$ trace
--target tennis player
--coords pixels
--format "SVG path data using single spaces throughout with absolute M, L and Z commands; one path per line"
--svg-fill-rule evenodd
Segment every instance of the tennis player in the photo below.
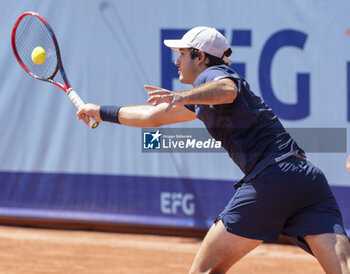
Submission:
M 196 27 L 187 32 L 180 40 L 164 40 L 165 45 L 180 54 L 175 63 L 178 68 L 180 82 L 193 85 L 193 88 L 179 92 L 175 92 L 152 86 L 145 86 L 149 91 L 151 105 L 121 106 L 88 104 L 78 111 L 78 120 L 87 115 L 99 121 L 107 121 L 135 127 L 156 127 L 168 124 L 189 121 L 197 118 L 202 121 L 211 135 L 222 143 L 229 155 L 245 174 L 244 178 L 235 185 L 237 191 L 208 232 L 193 262 L 190 273 L 225 273 L 237 261 L 264 241 L 275 242 L 281 233 L 300 247 L 314 255 L 327 273 L 350 273 L 350 247 L 337 203 L 322 171 L 308 160 L 304 152 L 286 131 L 274 113 L 262 100 L 251 91 L 248 83 L 229 67 L 231 50 L 226 38 L 213 28 L 203 27 Z
M 346 167 L 349 173 L 350 173 L 350 155 L 349 155 L 346 162 Z

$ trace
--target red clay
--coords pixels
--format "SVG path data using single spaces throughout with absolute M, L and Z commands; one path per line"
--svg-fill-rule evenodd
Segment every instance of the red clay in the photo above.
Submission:
M 99 274 L 110 273 L 121 273 L 125 274 L 134 273 L 170 274 L 175 273 L 188 273 L 191 263 L 200 244 L 200 239 L 162 236 L 79 231 L 38 229 L 0 226 L 0 273 L 26 273 L 30 274 L 43 273 L 82 273 L 86 274 L 93 273 Z M 269 274 L 286 273 L 301 274 L 324 273 L 315 258 L 298 248 L 293 246 L 269 244 L 263 244 L 234 266 L 228 273 L 250 273 Z

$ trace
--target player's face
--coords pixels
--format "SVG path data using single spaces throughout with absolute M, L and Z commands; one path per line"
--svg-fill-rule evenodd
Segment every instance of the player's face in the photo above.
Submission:
M 189 84 L 193 85 L 194 82 L 197 76 L 198 76 L 197 67 L 194 60 L 191 58 L 189 49 L 180 49 L 180 55 L 175 62 L 175 64 L 178 68 L 179 79 L 181 83 Z

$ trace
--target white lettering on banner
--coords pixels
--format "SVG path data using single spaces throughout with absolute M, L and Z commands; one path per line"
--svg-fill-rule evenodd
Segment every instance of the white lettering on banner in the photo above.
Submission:
M 195 214 L 195 212 L 194 195 L 190 193 L 170 192 L 161 192 L 160 197 L 160 202 L 161 212 L 164 214 L 172 214 L 174 215 L 178 213 L 178 209 L 182 210 L 183 213 L 190 216 Z
M 194 148 L 195 144 L 196 139 L 195 141 L 195 139 L 190 140 L 192 139 L 187 139 L 187 141 L 186 145 L 189 147 L 190 147 Z
M 167 192 L 162 192 L 160 195 L 161 212 L 164 214 L 171 214 L 170 203 L 170 199 L 171 193 Z
M 164 137 L 163 142 L 163 148 L 174 148 L 172 149 L 179 148 L 184 149 L 191 148 L 195 148 L 199 149 L 204 148 L 208 148 L 206 149 L 213 148 L 220 149 L 221 147 L 221 142 L 216 140 L 212 138 L 205 141 L 203 141 L 195 139 L 187 139 L 186 142 L 182 140 L 180 141 L 174 141 L 170 139 L 165 139 Z

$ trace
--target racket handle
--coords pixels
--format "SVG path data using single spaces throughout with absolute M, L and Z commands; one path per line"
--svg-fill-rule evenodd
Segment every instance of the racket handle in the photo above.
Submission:
M 82 106 L 83 108 L 84 103 L 77 93 L 71 88 L 69 88 L 67 92 L 67 94 L 70 99 L 76 107 L 78 109 L 80 109 Z M 89 126 L 92 128 L 96 128 L 99 124 L 93 117 L 89 117 Z

